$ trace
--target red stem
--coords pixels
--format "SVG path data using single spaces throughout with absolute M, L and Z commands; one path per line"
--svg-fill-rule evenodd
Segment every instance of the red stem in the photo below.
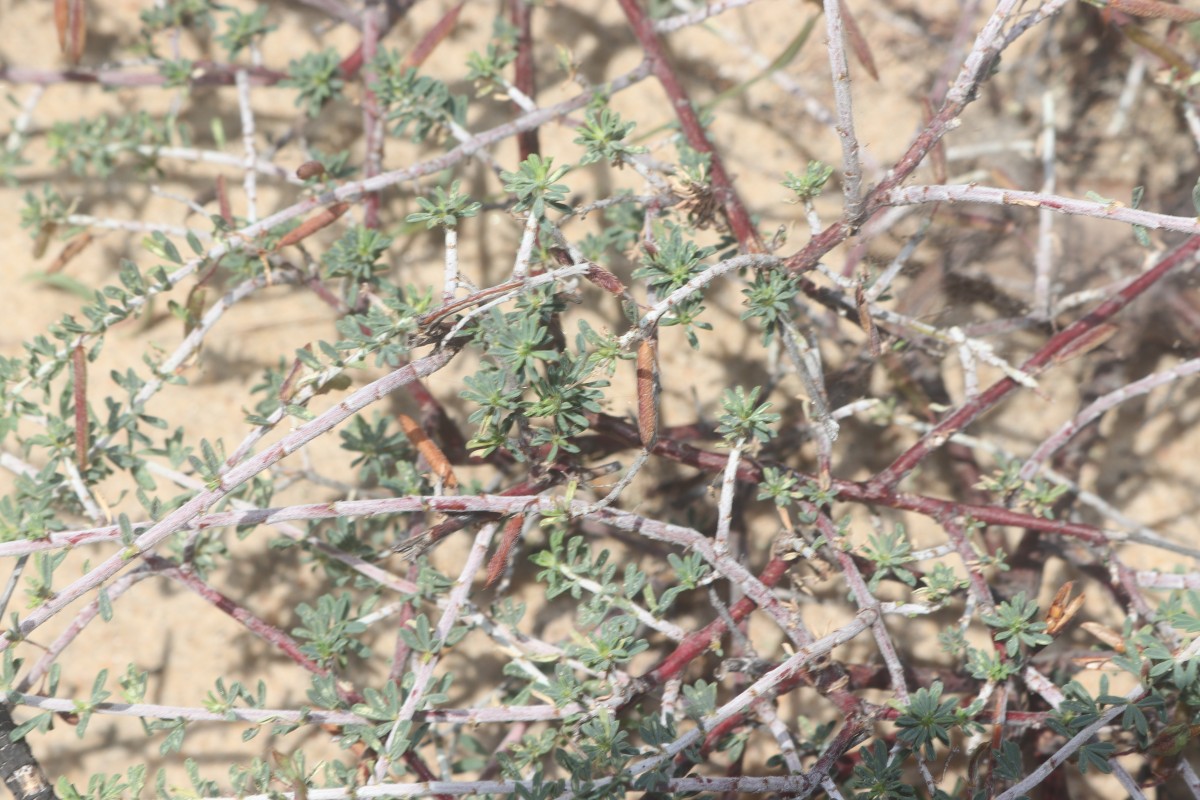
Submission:
M 682 641 L 673 652 L 640 679 L 658 685 L 677 675 L 693 660 L 708 650 L 712 642 L 726 632 L 728 627 L 724 618 L 719 617 L 704 628 L 691 634 Z M 775 556 L 765 567 L 759 577 L 759 581 L 765 586 L 770 588 L 777 584 L 787 570 L 789 563 Z M 743 597 L 729 609 L 730 617 L 738 623 L 758 607 L 749 597 Z
M 532 28 L 532 8 L 527 0 L 510 0 L 511 19 L 518 32 L 517 52 L 514 67 L 515 73 L 514 86 L 521 92 L 532 99 L 536 97 L 536 78 L 534 68 Z M 519 157 L 522 162 L 531 154 L 540 153 L 539 128 L 521 132 L 518 136 Z
M 430 29 L 412 49 L 406 57 L 404 63 L 404 67 L 419 67 L 431 55 L 433 51 L 453 30 L 466 0 L 462 0 L 433 25 Z
M 870 483 L 834 479 L 831 487 L 838 500 L 867 503 L 897 509 L 914 511 L 933 518 L 969 517 L 987 524 L 1025 528 L 1043 533 L 1068 536 L 1096 545 L 1106 545 L 1111 541 L 1103 530 L 1094 526 L 1051 519 L 1010 510 L 1004 507 L 958 502 L 920 495 L 899 493 L 890 488 L 874 486 Z M 727 454 L 714 453 L 672 440 L 661 433 L 653 449 L 653 453 L 707 472 L 719 472 L 725 468 Z M 592 420 L 592 432 L 617 439 L 631 448 L 641 448 L 641 442 L 636 427 L 618 418 L 605 415 L 596 415 Z M 744 458 L 737 470 L 738 479 L 755 484 L 762 481 L 762 469 L 759 464 Z M 795 470 L 790 470 L 806 482 L 817 483 L 817 476 Z
M 723 207 L 731 229 L 743 251 L 754 253 L 766 252 L 766 248 L 727 172 L 720 156 L 713 147 L 683 86 L 668 59 L 653 22 L 636 0 L 619 0 L 654 74 L 670 99 L 684 134 L 693 150 L 711 155 L 710 166 L 712 185 Z
M 326 675 L 327 671 L 316 662 L 301 652 L 299 644 L 289 635 L 259 618 L 227 596 L 210 586 L 192 571 L 180 567 L 171 561 L 153 553 L 144 553 L 141 558 L 154 569 L 181 583 L 205 600 L 237 621 L 257 636 L 282 651 L 298 665 L 315 674 Z
M 1104 303 L 1054 336 L 1038 351 L 1019 368 L 1026 373 L 1035 374 L 1051 364 L 1056 354 L 1061 353 L 1117 313 L 1174 269 L 1187 261 L 1200 247 L 1200 237 L 1193 237 L 1182 244 L 1157 264 Z M 1020 384 L 1006 376 L 948 416 L 869 482 L 872 492 L 888 492 L 931 452 L 988 410 L 996 405 Z

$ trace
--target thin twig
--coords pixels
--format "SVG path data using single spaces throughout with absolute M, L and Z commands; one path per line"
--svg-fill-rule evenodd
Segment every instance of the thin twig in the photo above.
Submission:
M 245 69 L 240 69 L 235 74 L 240 114 L 243 144 L 245 152 L 243 186 L 246 202 L 246 217 L 249 224 L 258 220 L 257 199 L 257 173 L 255 166 L 258 160 L 255 138 L 255 120 L 250 98 L 250 87 L 248 74 Z
M 441 350 L 425 358 L 394 371 L 364 387 L 328 411 L 302 426 L 262 453 L 227 472 L 215 486 L 200 493 L 142 534 L 122 553 L 112 556 L 60 591 L 52 598 L 30 613 L 19 625 L 19 633 L 24 636 L 39 627 L 64 607 L 115 575 L 132 562 L 128 553 L 144 553 L 184 526 L 195 517 L 251 478 L 366 407 L 411 381 L 424 377 L 446 365 L 454 355 L 452 350 Z M 12 632 L 6 631 L 0 638 L 0 652 L 13 644 Z
M 1200 226 L 1195 217 L 1172 216 L 1128 207 L 1118 201 L 1101 202 L 1090 200 L 1079 200 L 1045 193 L 1004 189 L 974 185 L 920 185 L 894 189 L 887 194 L 887 202 L 893 205 L 902 205 L 947 202 L 967 202 L 1035 208 L 1067 214 L 1111 220 L 1155 230 L 1172 230 L 1193 234 L 1200 233 Z
M 1036 475 L 1040 467 L 1070 440 L 1074 435 L 1108 411 L 1128 400 L 1146 394 L 1159 387 L 1200 372 L 1200 358 L 1183 362 L 1170 369 L 1155 373 L 1121 387 L 1098 398 L 1061 426 L 1041 443 L 1021 468 L 1019 475 L 1022 480 L 1030 480 Z
M 1053 210 L 1043 205 L 1038 213 L 1038 242 L 1036 259 L 1033 314 L 1043 320 L 1049 320 L 1052 306 L 1051 289 L 1053 262 Z M 1041 145 L 1042 151 L 1043 180 L 1041 191 L 1042 195 L 1052 195 L 1056 187 L 1056 137 L 1053 94 L 1049 91 L 1044 91 L 1042 97 L 1043 132 Z
M 843 163 L 843 184 L 845 219 L 856 222 L 862 214 L 863 200 L 861 195 L 862 167 L 859 158 L 859 144 L 856 138 L 850 82 L 849 67 L 847 62 L 841 10 L 841 0 L 823 0 L 827 30 L 827 48 L 832 74 L 837 116 L 837 131 L 842 151 Z

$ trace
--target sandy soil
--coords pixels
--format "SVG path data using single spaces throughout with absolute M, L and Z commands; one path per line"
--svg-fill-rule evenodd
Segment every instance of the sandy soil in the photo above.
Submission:
M 1029 38 L 945 142 L 950 183 L 967 177 L 991 185 L 1037 189 L 1042 179 L 1038 139 L 1043 91 L 1054 100 L 1058 145 L 1057 193 L 1080 198 L 1089 190 L 1126 202 L 1133 185 L 1146 185 L 1142 208 L 1191 215 L 1189 193 L 1197 170 L 1196 145 L 1157 78 L 1155 59 L 1118 133 L 1108 134 L 1135 47 L 1119 41 L 1084 9 L 1072 7 L 1052 28 Z M 65 243 L 56 240 L 40 260 L 18 222 L 21 196 L 51 184 L 95 217 L 195 223 L 166 192 L 193 198 L 210 188 L 220 169 L 173 160 L 162 177 L 147 178 L 123 168 L 106 180 L 72 176 L 48 163 L 44 135 L 55 122 L 137 108 L 161 115 L 179 100 L 170 90 L 50 85 L 31 116 L 27 166 L 0 193 L 0 245 L 7 293 L 0 354 L 18 355 L 26 338 L 81 306 L 80 297 L 38 278 Z M 154 578 L 137 584 L 117 605 L 113 622 L 91 624 L 64 658 L 60 696 L 84 696 L 99 668 L 118 676 L 130 661 L 151 672 L 148 702 L 201 706 L 214 678 L 269 683 L 269 706 L 290 707 L 303 703 L 309 677 L 233 621 L 176 584 Z M 794 93 L 766 78 L 722 103 L 711 133 L 763 231 L 787 233 L 786 254 L 806 241 L 807 224 L 779 181 L 811 158 L 839 164 L 838 138 L 810 112 L 833 107 L 820 21 L 810 43 L 783 72 Z M 1200 396 L 1186 382 L 1157 391 L 1111 415 L 1080 481 L 1130 517 L 1180 541 L 1199 541 Z M 1037 228 L 1024 208 L 940 208 L 936 231 L 918 251 L 897 290 L 897 309 L 942 327 L 994 320 L 1007 303 L 1029 303 Z M 248 389 L 263 371 L 311 340 L 334 337 L 334 312 L 307 290 L 279 285 L 238 306 L 207 339 L 203 351 L 186 372 L 189 387 L 172 387 L 156 399 L 151 413 L 186 417 L 191 435 L 234 444 L 244 436 Z M 924 118 L 919 99 L 951 50 L 958 4 L 897 2 L 850 4 L 872 47 L 881 80 L 855 79 L 854 90 L 869 179 L 900 156 Z M 1196 355 L 1200 332 L 1164 312 L 1170 292 L 1200 306 L 1195 281 L 1167 286 L 1127 310 L 1116 336 L 1083 366 L 1062 370 L 988 417 L 989 440 L 1022 455 L 1074 413 L 1107 370 L 1119 385 Z M 763 383 L 768 376 L 752 329 L 737 323 L 742 297 L 730 283 L 708 296 L 724 323 L 693 352 L 675 330 L 663 332 L 664 425 L 711 420 L 720 388 L 733 383 Z M 285 631 L 297 623 L 293 607 L 324 588 L 324 576 L 291 551 L 268 550 L 265 534 L 228 542 L 234 558 L 213 584 Z M 538 65 L 551 72 L 557 47 L 568 48 L 591 81 L 620 74 L 640 58 L 613 3 L 561 1 L 539 13 Z M 66 723 L 35 743 L 47 772 L 77 780 L 142 762 L 183 778 L 178 757 L 163 758 L 136 721 L 100 718 L 81 742 Z M 1143 256 L 1126 227 L 1089 219 L 1058 218 L 1052 240 L 1063 294 L 1100 285 L 1137 271 Z M 671 36 L 671 51 L 699 102 L 762 72 L 715 32 L 692 28 Z M 28 68 L 61 69 L 49 5 L 25 0 L 0 0 L 0 63 Z M 810 3 L 766 0 L 719 18 L 720 30 L 770 60 L 781 53 L 816 9 Z M 328 148 L 358 144 L 348 132 L 361 122 L 350 108 L 304 123 L 287 88 L 253 93 L 260 143 L 299 125 L 308 141 Z M 145 319 L 116 328 L 93 372 L 92 397 L 103 396 L 109 370 L 138 366 L 147 346 L 170 352 L 185 335 L 161 303 Z M 345 54 L 358 40 L 348 26 L 321 26 L 322 15 L 297 4 L 275 3 L 269 17 L 282 31 L 264 51 L 264 64 L 280 68 L 305 49 L 330 46 Z M 463 229 L 463 269 L 482 285 L 498 281 L 521 231 L 517 220 L 491 213 Z M 834 465 L 839 478 L 865 479 L 916 436 L 894 430 L 884 434 L 865 420 L 849 424 Z M 87 65 L 99 64 L 130 45 L 141 1 L 96 0 L 90 7 Z M 97 231 L 95 241 L 62 272 L 89 288 L 114 281 L 119 258 L 137 256 L 141 234 Z M 227 726 L 212 724 L 190 730 L 183 753 L 209 771 L 271 750 L 266 735 L 244 744 Z M 470 3 L 456 32 L 426 65 L 432 75 L 455 75 L 464 54 L 486 42 L 494 4 Z M 239 130 L 234 89 L 200 90 L 183 108 L 199 140 L 208 139 L 212 119 L 222 119 L 234 154 Z M 840 401 L 895 393 L 882 369 L 856 383 L 850 346 L 824 352 Z M 612 103 L 648 133 L 671 118 L 658 87 L 648 81 Z M 464 645 L 447 663 L 463 687 L 487 686 L 499 664 L 482 640 Z M 437 269 L 438 241 L 430 236 L 398 246 L 391 258 L 393 274 L 417 278 Z M 449 8 L 445 0 L 422 1 L 384 42 L 403 51 Z M 323 439 L 287 467 L 313 464 L 329 478 L 347 479 L 348 460 L 335 441 Z M 871 266 L 884 267 L 916 227 L 916 214 L 859 254 Z M 597 170 L 571 176 L 577 202 L 609 194 L 611 175 Z M 299 188 L 263 179 L 259 191 L 260 214 L 292 204 Z M 1124 553 L 1135 569 L 1170 569 L 1186 559 L 1148 547 Z M 569 159 L 578 153 L 571 130 L 551 125 L 543 131 L 543 151 Z M 1001 355 L 1019 360 L 1045 338 L 1029 330 L 999 338 Z M 789 421 L 801 419 L 801 384 L 789 374 L 775 398 Z M 918 548 L 943 541 L 938 527 L 915 515 L 891 515 L 907 524 Z M 435 152 L 429 145 L 388 144 L 385 170 Z M 463 182 L 481 195 L 498 190 L 486 164 L 460 167 Z M 338 492 L 302 483 L 276 496 L 276 504 L 334 498 Z M 412 186 L 386 196 L 385 223 L 395 227 L 411 207 Z M 817 636 L 837 626 L 828 606 L 813 602 L 802 609 Z M 98 547 L 73 551 L 65 572 L 73 577 L 112 550 Z M 37 634 L 24 657 L 32 660 L 74 616 L 68 612 Z M 430 388 L 458 412 L 456 372 L 430 380 Z M 945 620 L 907 622 L 906 640 L 931 642 Z M 1071 571 L 1056 559 L 1039 589 L 1043 605 Z M 1100 589 L 1088 589 L 1090 618 L 1112 622 L 1112 605 Z M 470 538 L 462 534 L 435 555 L 447 568 L 460 561 Z M 565 634 L 570 619 L 552 608 L 542 616 L 548 641 Z M 505 103 L 491 102 L 470 124 L 484 129 L 510 113 Z M 947 358 L 939 368 L 955 402 L 962 398 L 961 371 Z M 926 490 L 954 491 L 941 463 L 921 477 Z M 678 469 L 636 486 L 643 498 L 686 476 Z M 622 398 L 609 412 L 626 415 L 635 407 L 629 375 L 620 375 Z M 323 733 L 316 731 L 286 742 L 321 757 Z M 562 82 L 541 88 L 537 102 L 550 105 L 574 91 Z M 580 313 L 605 326 L 614 320 L 586 295 Z M 835 218 L 841 197 L 832 190 L 817 207 L 825 220 Z M 395 636 L 383 629 L 369 640 L 378 655 L 390 652 Z M 282 150 L 277 163 L 294 168 L 306 156 L 294 144 Z M 493 152 L 499 164 L 513 165 L 515 146 L 508 140 Z M 539 587 L 524 579 L 512 591 L 538 604 Z M 5 85 L 19 109 L 35 87 Z M 769 649 L 779 632 L 763 624 L 754 639 Z M 117 508 L 123 487 L 104 486 L 104 499 Z M 872 526 L 865 512 L 854 536 L 864 541 Z M 711 497 L 702 481 L 693 481 L 693 501 Z M 567 229 L 568 236 L 599 224 L 598 216 Z M 7 131 L 18 110 L 7 108 L 0 127 Z M 827 264 L 838 270 L 846 251 L 838 250 Z M 793 702 L 801 710 L 813 699 L 802 691 Z M 659 129 L 646 142 L 657 147 L 667 134 Z M 984 368 L 985 386 L 999 374 Z M 223 171 L 234 187 L 240 172 Z M 1072 644 L 1094 644 L 1080 633 Z

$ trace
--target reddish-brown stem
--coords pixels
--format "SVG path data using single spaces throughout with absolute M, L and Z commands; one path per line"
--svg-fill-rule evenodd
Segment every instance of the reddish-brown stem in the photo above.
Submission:
M 1188 261 L 1200 247 L 1200 237 L 1193 237 L 1178 247 L 1156 265 L 1091 312 L 1054 336 L 1019 368 L 1027 374 L 1036 374 L 1052 362 L 1054 358 L 1113 316 L 1170 272 Z M 872 490 L 890 490 L 932 451 L 946 442 L 950 437 L 996 405 L 1020 384 L 1006 376 L 949 415 L 869 482 Z
M 312 673 L 323 676 L 329 674 L 327 670 L 301 652 L 298 643 L 284 632 L 260 619 L 228 597 L 207 584 L 193 572 L 179 567 L 168 560 L 151 553 L 145 553 L 142 558 L 153 568 L 181 583 L 206 600 L 235 619 L 257 636 L 281 650 L 300 666 Z M 404 755 L 405 762 L 424 782 L 435 778 L 418 754 L 410 751 Z M 362 703 L 364 698 L 358 693 L 339 687 L 337 692 L 349 703 Z M 443 795 L 434 795 L 444 800 L 452 799 Z
M 419 67 L 431 55 L 434 50 L 454 29 L 461 11 L 466 2 L 463 0 L 452 8 L 437 22 L 430 29 L 412 49 L 404 59 L 404 67 Z
M 410 670 L 410 662 L 412 651 L 403 636 L 399 635 L 406 627 L 415 614 L 413 602 L 405 602 L 396 616 L 393 625 L 397 632 L 392 663 L 389 671 L 389 680 L 400 686 L 404 677 Z M 414 582 L 418 579 L 419 565 L 414 562 L 410 564 L 406 578 Z
M 705 652 L 713 641 L 725 633 L 728 628 L 725 618 L 717 618 L 704 628 L 690 635 L 669 655 L 640 679 L 658 685 L 676 676 L 693 660 Z M 775 556 L 768 563 L 758 577 L 760 582 L 768 588 L 774 587 L 787 571 L 788 562 Z M 749 597 L 743 597 L 729 608 L 729 615 L 735 622 L 739 622 L 751 613 L 757 606 Z
M 968 88 L 961 93 L 961 99 L 948 99 L 935 116 L 916 138 L 902 157 L 875 188 L 868 193 L 861 215 L 857 218 L 837 221 L 812 238 L 806 246 L 787 260 L 785 265 L 791 272 L 803 272 L 813 268 L 822 257 L 857 231 L 861 224 L 886 205 L 887 194 L 894 188 L 901 185 L 923 161 L 927 155 L 943 136 L 956 126 L 956 119 L 975 94 Z
M 248 630 L 269 644 L 277 648 L 304 669 L 315 674 L 326 675 L 326 669 L 300 651 L 300 645 L 289 635 L 259 618 L 227 596 L 210 586 L 191 570 L 181 568 L 169 560 L 152 553 L 145 553 L 142 558 L 152 568 L 182 584 L 199 596 L 240 623 Z
M 517 52 L 514 64 L 514 87 L 531 99 L 536 97 L 536 81 L 534 68 L 532 26 L 532 8 L 528 0 L 509 0 L 511 21 L 517 30 Z M 540 153 L 539 130 L 535 128 L 518 134 L 519 157 L 522 162 L 531 154 Z
M 405 753 L 403 757 L 406 764 L 422 782 L 433 782 L 438 780 L 437 776 L 431 771 L 418 754 L 410 750 Z M 440 800 L 454 800 L 454 796 L 443 794 L 436 794 L 432 796 Z
M 858 482 L 834 479 L 831 487 L 838 500 L 867 503 L 897 509 L 914 511 L 933 518 L 967 517 L 993 525 L 1020 527 L 1045 533 L 1069 536 L 1094 545 L 1105 545 L 1111 543 L 1110 537 L 1101 529 L 1090 525 L 1050 519 L 1011 510 L 1004 507 L 957 502 L 920 495 L 898 493 L 893 489 L 877 487 L 867 482 Z M 720 472 L 726 465 L 727 455 L 711 452 L 672 440 L 664 430 L 652 449 L 653 453 L 707 472 Z M 640 436 L 636 427 L 620 419 L 606 415 L 595 415 L 591 430 L 595 433 L 616 438 L 631 448 L 641 448 Z M 762 482 L 761 466 L 745 457 L 737 468 L 738 480 L 754 483 Z M 816 484 L 817 476 L 793 470 L 803 480 Z
M 359 27 L 364 28 L 364 38 L 339 64 L 339 70 L 345 80 L 354 80 L 364 66 L 373 56 L 367 53 L 366 34 L 366 17 L 370 15 L 372 8 L 368 10 L 359 21 Z M 376 41 L 388 32 L 411 7 L 416 0 L 403 0 L 399 2 L 386 2 L 380 11 L 381 17 L 377 19 L 377 27 L 374 37 Z
M 732 232 L 744 252 L 759 253 L 767 251 L 764 244 L 729 176 L 718 153 L 712 145 L 687 94 L 669 60 L 653 23 L 637 0 L 619 0 L 654 74 L 659 81 L 671 102 L 685 137 L 693 150 L 710 155 L 710 169 L 713 188 L 723 207 Z

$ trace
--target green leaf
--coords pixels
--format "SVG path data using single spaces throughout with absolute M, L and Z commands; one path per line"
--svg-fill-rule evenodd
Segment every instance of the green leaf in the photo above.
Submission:
M 950 742 L 950 729 L 958 724 L 958 718 L 956 714 L 957 702 L 953 699 L 940 701 L 943 688 L 941 681 L 936 681 L 928 688 L 921 688 L 910 697 L 910 703 L 896 720 L 896 725 L 901 729 L 898 734 L 898 739 L 902 742 L 924 752 L 924 758 L 933 759 L 936 754 L 934 743 L 940 741 L 947 746 Z
M 340 57 L 335 50 L 329 48 L 318 52 L 310 52 L 298 59 L 290 62 L 288 68 L 288 78 L 281 82 L 281 85 L 297 89 L 298 93 L 295 104 L 306 109 L 307 115 L 315 118 L 326 104 L 340 95 L 345 84 L 340 68 Z
M 107 622 L 111 621 L 113 614 L 112 604 L 106 587 L 102 587 L 99 591 L 97 600 L 99 613 L 103 621 Z
M 1081 773 L 1087 774 L 1088 770 L 1093 768 L 1107 774 L 1112 772 L 1112 767 L 1108 760 L 1115 753 L 1115 745 L 1108 742 L 1094 742 L 1081 746 L 1078 752 L 1078 765 Z
M 742 386 L 724 391 L 721 402 L 725 412 L 718 417 L 719 424 L 718 431 L 730 442 L 740 439 L 755 439 L 765 443 L 778 434 L 771 426 L 780 420 L 780 414 L 768 411 L 770 403 L 756 403 L 762 388 L 755 385 L 748 394 Z
M 152 254 L 176 264 L 182 264 L 183 260 L 176 246 L 162 232 L 156 231 L 143 240 L 143 247 Z

